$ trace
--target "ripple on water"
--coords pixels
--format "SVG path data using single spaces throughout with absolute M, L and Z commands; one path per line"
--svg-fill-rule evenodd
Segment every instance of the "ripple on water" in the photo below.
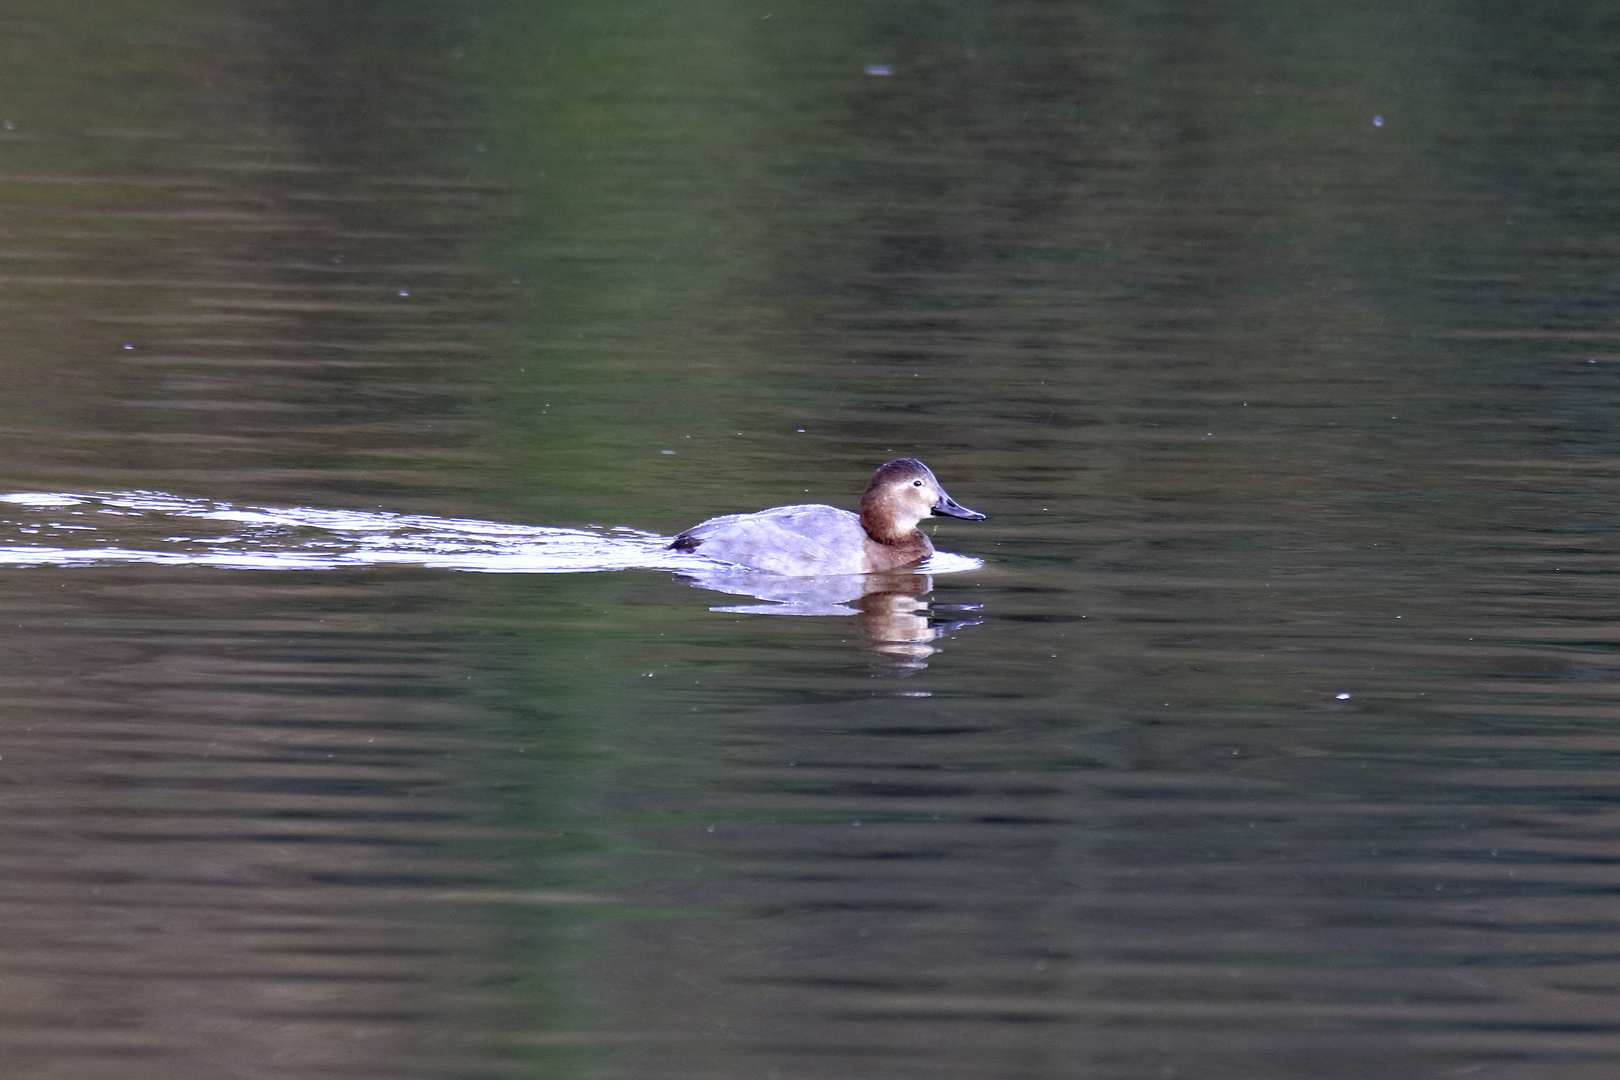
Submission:
M 29 492 L 0 495 L 0 500 L 28 511 L 3 521 L 14 535 L 0 535 L 0 565 L 83 565 L 128 562 L 273 570 L 313 570 L 395 564 L 488 573 L 582 573 L 643 569 L 709 574 L 728 564 L 669 549 L 670 538 L 624 526 L 597 530 L 539 527 L 488 521 L 348 510 L 248 507 L 145 491 L 84 494 Z M 924 569 L 931 574 L 959 573 L 980 567 L 980 560 L 942 552 L 929 559 Z M 72 516 L 113 515 L 120 519 L 115 529 L 62 520 L 62 509 Z M 19 540 L 40 534 L 72 541 L 72 547 Z M 198 535 L 173 535 L 177 522 Z

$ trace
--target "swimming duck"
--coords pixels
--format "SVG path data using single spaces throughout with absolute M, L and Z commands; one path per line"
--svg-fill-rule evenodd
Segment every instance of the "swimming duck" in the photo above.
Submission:
M 935 551 L 929 539 L 917 529 L 918 522 L 934 513 L 978 521 L 987 516 L 958 504 L 946 494 L 928 467 L 915 458 L 900 458 L 879 466 L 860 499 L 860 514 L 817 503 L 777 507 L 750 514 L 728 515 L 709 519 L 677 535 L 670 548 L 785 576 L 823 576 L 880 572 L 918 562 Z

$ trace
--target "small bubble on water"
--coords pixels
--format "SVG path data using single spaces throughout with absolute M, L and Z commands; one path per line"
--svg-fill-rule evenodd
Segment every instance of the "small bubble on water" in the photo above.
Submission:
M 1341 692 L 1336 695 L 1336 699 L 1341 700 L 1346 700 L 1350 699 L 1352 695 L 1348 692 Z
M 1374 126 L 1379 127 L 1384 126 L 1384 118 L 1380 115 L 1374 115 L 1373 122 Z

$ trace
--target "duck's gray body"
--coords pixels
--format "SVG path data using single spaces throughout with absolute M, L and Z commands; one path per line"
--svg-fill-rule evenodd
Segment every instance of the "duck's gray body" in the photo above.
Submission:
M 876 569 L 870 548 L 882 548 L 870 539 L 857 514 L 822 504 L 801 504 L 773 508 L 749 514 L 727 515 L 710 519 L 684 531 L 674 542 L 678 550 L 698 552 L 707 557 L 786 576 L 864 574 Z M 919 533 L 926 549 L 905 559 L 913 562 L 932 552 L 932 545 Z

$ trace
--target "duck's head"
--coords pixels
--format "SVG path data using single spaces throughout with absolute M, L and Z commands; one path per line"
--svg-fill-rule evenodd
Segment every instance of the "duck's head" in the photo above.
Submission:
M 914 458 L 902 458 L 885 463 L 876 470 L 861 499 L 861 522 L 868 534 L 883 544 L 910 536 L 920 521 L 935 513 L 971 520 L 983 520 L 986 515 L 958 504 L 946 493 L 926 465 Z

